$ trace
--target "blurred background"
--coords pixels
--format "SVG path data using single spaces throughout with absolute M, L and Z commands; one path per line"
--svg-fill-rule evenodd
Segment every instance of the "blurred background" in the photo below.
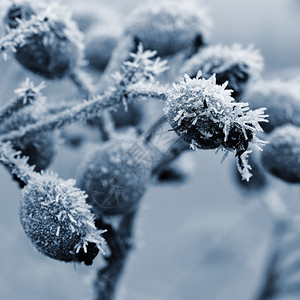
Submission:
M 272 227 L 271 218 L 256 196 L 247 198 L 238 187 L 233 174 L 233 160 L 231 156 L 220 166 L 221 155 L 215 155 L 213 151 L 203 151 L 190 154 L 194 160 L 195 170 L 186 183 L 182 185 L 173 185 L 151 186 L 145 196 L 137 219 L 135 232 L 136 248 L 132 251 L 118 290 L 118 299 L 133 300 L 175 300 L 188 299 L 192 300 L 207 299 L 215 300 L 252 299 L 259 285 L 262 271 L 267 258 L 269 237 Z M 1 193 L 0 210 L 0 299 L 34 299 L 79 300 L 92 298 L 92 281 L 102 258 L 98 257 L 92 267 L 78 266 L 58 262 L 50 259 L 36 252 L 25 235 L 19 221 L 18 210 L 20 191 L 5 169 L 0 168 L 0 189 Z M 300 2 L 296 0 L 254 0 L 250 1 L 228 0 L 211 0 L 201 2 L 210 8 L 210 13 L 214 21 L 211 42 L 229 44 L 237 41 L 244 45 L 251 43 L 261 50 L 266 65 L 263 77 L 289 79 L 300 76 Z M 0 100 L 2 104 L 13 97 L 13 92 L 27 76 L 38 82 L 43 80 L 21 68 L 12 58 L 6 62 L 0 61 Z M 116 12 L 121 20 L 140 3 L 136 0 L 84 1 L 61 1 L 76 11 L 84 7 L 90 7 L 96 11 L 101 11 L 104 7 Z M 73 178 L 77 167 L 86 149 L 73 150 L 59 145 L 56 158 L 51 167 L 64 178 Z M 75 88 L 67 81 L 47 83 L 46 94 L 52 94 L 55 87 L 55 95 L 62 98 L 76 94 Z M 299 187 L 275 181 L 286 201 L 300 196 Z

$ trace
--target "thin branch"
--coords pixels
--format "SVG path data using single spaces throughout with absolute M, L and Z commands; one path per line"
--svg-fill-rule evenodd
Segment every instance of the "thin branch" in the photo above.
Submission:
M 17 139 L 22 137 L 28 134 L 36 134 L 40 132 L 49 131 L 55 130 L 72 123 L 83 121 L 85 121 L 93 117 L 96 117 L 102 114 L 106 110 L 112 110 L 124 103 L 123 95 L 116 90 L 112 90 L 112 91 L 101 96 L 98 96 L 93 99 L 77 105 L 73 107 L 67 109 L 55 115 L 51 115 L 35 123 L 28 125 L 21 129 L 12 131 L 6 134 L 0 136 L 0 141 L 8 141 Z M 126 102 L 129 103 L 141 97 L 146 97 L 146 95 L 141 96 L 139 93 L 131 92 L 127 92 Z M 148 96 L 152 99 L 152 95 L 157 93 L 154 91 L 149 91 Z M 157 98 L 159 99 L 163 98 L 158 96 Z

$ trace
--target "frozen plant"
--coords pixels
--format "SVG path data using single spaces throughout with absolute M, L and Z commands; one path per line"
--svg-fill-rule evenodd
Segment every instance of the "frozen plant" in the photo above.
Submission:
M 155 6 L 145 5 L 131 13 L 125 22 L 122 35 L 117 37 L 102 32 L 85 40 L 71 17 L 69 9 L 58 4 L 37 3 L 20 0 L 9 2 L 4 20 L 7 32 L 0 38 L 0 52 L 5 60 L 12 55 L 26 70 L 47 80 L 70 78 L 78 89 L 80 101 L 73 97 L 59 103 L 52 100 L 60 95 L 43 95 L 44 82 L 37 86 L 28 78 L 16 90 L 16 97 L 0 109 L 0 161 L 22 188 L 20 207 L 20 220 L 26 234 L 36 249 L 44 255 L 60 261 L 91 264 L 100 251 L 105 264 L 99 267 L 95 281 L 95 299 L 110 300 L 114 297 L 129 254 L 134 242 L 134 221 L 144 194 L 151 184 L 184 182 L 185 174 L 175 163 L 187 151 L 211 150 L 224 151 L 224 159 L 230 151 L 236 156 L 237 170 L 245 188 L 255 191 L 264 190 L 262 200 L 275 218 L 275 239 L 295 228 L 280 198 L 270 194 L 268 172 L 287 182 L 299 183 L 299 127 L 293 112 L 282 118 L 280 104 L 281 98 L 273 100 L 273 93 L 262 92 L 260 75 L 263 65 L 262 55 L 251 46 L 244 48 L 237 43 L 231 46 L 207 45 L 211 21 L 205 10 L 165 2 Z M 54 157 L 56 144 L 65 139 L 69 145 L 79 148 L 81 144 L 88 144 L 91 148 L 78 168 L 78 184 L 72 179 L 64 180 L 48 169 Z M 277 295 L 275 291 L 269 292 L 268 287 L 275 286 L 271 274 L 273 266 L 267 268 L 259 299 L 264 300 Z M 85 33 L 95 28 L 96 20 L 89 22 L 81 16 L 75 19 Z M 88 126 L 78 135 L 74 123 L 92 123 L 98 126 L 102 135 Z M 263 132 L 270 116 L 272 129 L 287 123 L 294 124 L 277 129 L 268 137 Z M 285 99 L 292 108 L 298 109 L 297 94 L 293 92 Z M 245 92 L 252 99 L 267 99 L 256 103 L 243 102 Z M 253 146 L 263 151 L 261 157 L 252 158 Z M 147 104 L 157 104 L 155 121 L 150 117 L 153 113 Z M 278 242 L 274 246 L 275 255 L 282 245 Z M 176 75 L 170 72 L 163 76 L 170 68 Z M 88 62 L 96 71 L 86 66 Z M 261 93 L 261 98 L 252 96 Z M 253 88 L 247 88 L 251 81 Z

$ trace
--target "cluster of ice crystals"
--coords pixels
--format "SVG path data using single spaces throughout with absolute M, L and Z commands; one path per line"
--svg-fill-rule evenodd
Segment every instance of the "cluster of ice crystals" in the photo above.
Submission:
M 255 110 L 251 110 L 247 103 L 237 103 L 231 96 L 231 90 L 226 89 L 227 83 L 217 86 L 215 74 L 208 79 L 200 78 L 202 72 L 198 72 L 196 78 L 192 79 L 187 75 L 184 76 L 184 80 L 177 84 L 173 84 L 173 89 L 169 90 L 167 103 L 165 111 L 169 121 L 176 132 L 186 141 L 190 143 L 192 148 L 212 149 L 221 147 L 227 150 L 234 150 L 239 157 L 239 162 L 241 165 L 242 176 L 249 181 L 249 170 L 245 153 L 250 143 L 259 147 L 265 143 L 257 139 L 256 132 L 263 131 L 259 123 L 266 122 L 265 108 L 260 108 Z
M 167 65 L 167 61 L 163 60 L 163 61 L 158 57 L 154 58 L 158 52 L 149 50 L 144 51 L 142 44 L 139 44 L 137 52 L 130 54 L 132 61 L 128 61 L 124 62 L 121 71 L 113 74 L 114 79 L 116 83 L 112 90 L 118 90 L 122 96 L 126 93 L 127 86 L 128 87 L 136 84 L 141 85 L 150 83 L 151 84 L 155 84 L 154 82 L 155 78 L 168 69 Z M 127 97 L 122 97 L 125 108 L 127 107 L 126 98 Z
M 46 87 L 46 86 L 45 82 L 41 82 L 38 86 L 35 86 L 33 82 L 27 77 L 25 81 L 22 82 L 19 88 L 15 89 L 14 93 L 19 97 L 17 98 L 23 99 L 23 104 L 31 103 L 35 101 L 38 98 L 40 102 L 43 99 L 45 99 L 43 95 L 39 92 Z

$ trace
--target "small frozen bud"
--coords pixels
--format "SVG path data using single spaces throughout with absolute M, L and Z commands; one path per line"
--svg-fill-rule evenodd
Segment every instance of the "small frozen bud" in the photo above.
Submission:
M 36 122 L 45 115 L 46 111 L 45 104 L 45 99 L 39 91 L 44 87 L 44 83 L 36 86 L 27 78 L 16 91 L 18 102 L 32 102 L 32 105 L 25 105 L 12 113 L 10 117 L 3 120 L 1 124 L 0 134 L 4 134 L 11 131 L 21 129 L 26 124 L 31 124 Z M 49 166 L 55 154 L 55 140 L 53 132 L 41 132 L 36 135 L 27 134 L 23 137 L 13 141 L 13 147 L 14 149 L 22 152 L 22 156 L 29 156 L 28 164 L 35 165 L 35 171 L 39 172 Z
M 263 190 L 267 187 L 268 183 L 268 180 L 265 172 L 263 168 L 257 158 L 253 153 L 249 158 L 249 163 L 251 167 L 251 171 L 252 175 L 249 181 L 242 180 L 238 170 L 234 164 L 234 174 L 235 180 L 243 192 L 245 192 L 245 195 L 250 195 L 254 194 Z
M 32 72 L 48 79 L 59 79 L 65 76 L 81 63 L 81 50 L 82 52 L 81 36 L 79 32 L 68 14 L 64 14 L 64 18 L 62 18 L 62 9 L 53 4 L 50 5 L 48 10 L 42 11 L 32 8 L 29 2 L 18 2 L 11 5 L 7 12 L 5 19 L 5 24 L 11 29 L 20 31 L 14 40 L 11 46 L 14 50 L 16 59 L 27 69 Z
M 232 96 L 237 100 L 241 97 L 247 84 L 250 80 L 259 76 L 263 68 L 263 59 L 259 51 L 253 47 L 253 45 L 244 48 L 239 44 L 233 44 L 230 46 L 224 46 L 220 44 L 218 45 L 209 46 L 200 51 L 188 60 L 186 64 L 182 69 L 181 73 L 186 73 L 193 78 L 197 75 L 198 71 L 202 70 L 202 76 L 207 79 L 214 74 L 216 74 L 216 80 L 217 84 L 223 84 L 228 80 L 228 84 L 227 88 L 233 90 Z
M 88 265 L 90 265 L 104 242 L 104 240 L 101 235 L 102 231 L 97 230 L 94 224 L 94 218 L 89 206 L 86 202 L 87 195 L 82 191 L 74 186 L 75 180 L 62 180 L 55 174 L 47 172 L 42 174 L 34 173 L 28 183 L 22 192 L 22 197 L 20 205 L 20 219 L 25 232 L 38 251 L 51 258 L 67 262 L 73 261 L 78 262 L 84 262 Z
M 268 171 L 273 175 L 285 181 L 292 183 L 300 183 L 300 128 L 289 125 L 277 128 L 273 131 L 270 136 L 269 143 L 266 145 L 262 154 L 262 162 L 264 167 Z
M 87 42 L 85 49 L 85 56 L 88 61 L 90 66 L 97 70 L 103 71 L 105 68 L 111 57 L 112 53 L 115 48 L 117 44 L 117 36 L 103 32 L 98 34 L 91 37 Z
M 115 128 L 120 128 L 133 126 L 135 127 L 139 125 L 143 120 L 144 116 L 144 112 L 143 105 L 140 103 L 136 102 L 132 102 L 128 104 L 127 105 L 126 110 L 124 106 L 123 105 L 118 107 L 116 111 L 112 111 L 111 114 L 113 122 L 114 122 Z
M 88 201 L 91 206 L 96 216 L 123 214 L 134 211 L 146 189 L 147 180 L 150 174 L 151 168 L 150 162 L 151 158 L 148 153 L 146 148 L 144 148 L 135 140 L 130 140 L 126 141 L 117 139 L 94 148 L 87 156 L 81 166 L 79 172 L 79 184 L 80 188 L 86 191 L 89 196 Z
M 258 122 L 266 122 L 263 108 L 251 111 L 246 103 L 237 103 L 230 95 L 232 91 L 225 89 L 227 84 L 217 85 L 215 75 L 208 79 L 200 78 L 201 72 L 193 80 L 186 74 L 184 80 L 177 84 L 173 84 L 173 88 L 168 93 L 168 98 L 166 104 L 165 112 L 169 122 L 173 128 L 175 132 L 194 148 L 205 149 L 212 149 L 219 148 L 227 150 L 233 150 L 238 157 L 238 160 L 241 166 L 240 173 L 243 169 L 247 169 L 247 161 L 245 157 L 241 159 L 242 155 L 247 152 L 248 147 L 251 142 L 256 145 L 263 144 L 256 136 L 256 131 L 263 131 Z
M 270 81 L 259 81 L 252 85 L 249 89 L 246 95 L 246 99 L 249 103 L 250 107 L 254 109 L 261 106 L 265 106 L 269 115 L 269 122 L 262 125 L 264 131 L 269 132 L 276 128 L 289 123 L 300 127 L 300 104 L 299 87 L 299 82 L 294 81 L 286 82 L 279 80 L 272 80 Z
M 205 43 L 211 27 L 211 20 L 205 10 L 195 7 L 189 3 L 177 3 L 165 2 L 165 3 L 154 5 L 153 4 L 147 5 L 137 9 L 129 16 L 125 30 L 125 33 L 142 43 L 145 49 L 157 50 L 159 56 L 163 56 L 172 55 L 182 50 L 190 48 L 195 51 Z

